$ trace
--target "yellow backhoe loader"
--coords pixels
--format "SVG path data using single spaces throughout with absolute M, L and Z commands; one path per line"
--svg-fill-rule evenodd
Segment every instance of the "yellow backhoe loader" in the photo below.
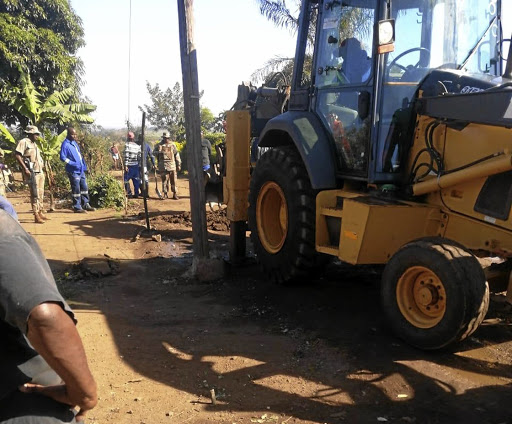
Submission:
M 512 2 L 492 0 L 302 0 L 293 76 L 289 84 L 282 77 L 270 86 L 255 89 L 249 85 L 241 85 L 237 102 L 227 118 L 226 173 L 224 180 L 224 198 L 232 228 L 232 256 L 242 253 L 247 221 L 256 255 L 265 273 L 279 283 L 308 278 L 332 256 L 351 264 L 382 264 L 381 306 L 396 335 L 420 349 L 439 349 L 466 338 L 481 325 L 489 305 L 489 287 L 482 263 L 497 263 L 495 274 L 508 283 L 512 250 L 512 58 L 509 36 L 512 32 Z M 261 150 L 258 159 L 251 165 L 250 144 Z M 312 69 L 304 67 L 311 50 Z

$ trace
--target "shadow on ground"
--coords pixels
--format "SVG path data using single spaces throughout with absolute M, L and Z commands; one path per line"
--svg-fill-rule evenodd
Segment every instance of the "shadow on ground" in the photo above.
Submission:
M 500 344 L 512 340 L 512 329 L 502 322 L 483 326 L 468 340 L 450 352 L 426 353 L 409 347 L 391 335 L 383 322 L 379 302 L 379 271 L 373 268 L 330 265 L 324 276 L 299 287 L 276 286 L 263 278 L 256 266 L 226 269 L 226 279 L 210 284 L 202 284 L 183 277 L 191 263 L 191 256 L 171 259 L 158 258 L 120 262 L 120 275 L 82 281 L 77 287 L 65 282 L 62 288 L 73 301 L 80 302 L 74 309 L 99 309 L 104 313 L 112 330 L 119 353 L 134 370 L 150 379 L 194 395 L 208 410 L 240 413 L 267 410 L 299 419 L 325 423 L 376 423 L 379 417 L 390 422 L 443 423 L 512 423 L 508 402 L 512 399 L 512 386 L 496 384 L 499 379 L 512 379 L 511 352 Z M 210 405 L 209 391 L 214 388 L 221 403 Z M 479 355 L 481 348 L 490 346 L 493 352 Z M 226 239 L 218 236 L 217 243 L 225 243 Z M 53 262 L 52 267 L 61 268 L 63 264 Z

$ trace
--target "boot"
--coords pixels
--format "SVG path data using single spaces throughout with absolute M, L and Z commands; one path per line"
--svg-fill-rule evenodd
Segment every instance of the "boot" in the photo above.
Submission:
M 40 216 L 38 212 L 36 212 L 34 213 L 35 223 L 41 224 L 44 224 L 45 222 Z
M 179 198 L 177 194 L 175 192 L 172 198 L 172 199 L 177 200 L 179 200 Z
M 38 214 L 39 216 L 42 220 L 47 221 L 51 220 L 50 218 L 45 215 L 42 211 L 39 211 Z
M 84 207 L 83 209 L 87 211 L 91 211 L 90 212 L 96 211 L 96 208 L 92 207 L 88 202 Z

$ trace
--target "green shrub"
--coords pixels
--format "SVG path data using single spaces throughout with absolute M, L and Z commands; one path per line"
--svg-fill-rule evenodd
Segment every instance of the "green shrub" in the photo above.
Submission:
M 112 207 L 119 208 L 123 206 L 124 202 L 124 191 L 120 184 L 114 177 L 109 174 L 101 174 L 92 178 L 88 181 L 90 200 L 91 205 L 101 208 Z
M 54 157 L 50 160 L 51 167 L 53 172 L 54 178 L 55 187 L 54 188 L 56 192 L 66 191 L 70 193 L 70 186 L 69 179 L 65 170 L 65 163 L 61 161 L 58 156 Z M 45 182 L 48 184 L 48 181 Z

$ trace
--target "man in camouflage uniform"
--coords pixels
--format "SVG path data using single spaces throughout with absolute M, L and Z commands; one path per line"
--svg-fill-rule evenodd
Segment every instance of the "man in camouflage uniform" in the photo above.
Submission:
M 181 159 L 175 143 L 171 141 L 168 133 L 164 132 L 162 137 L 162 141 L 158 144 L 156 150 L 158 161 L 159 174 L 161 175 L 164 198 L 168 198 L 169 184 L 173 195 L 172 199 L 179 200 L 177 189 L 177 173 L 181 167 Z
M 41 134 L 36 126 L 28 125 L 24 131 L 27 137 L 19 141 L 15 152 L 17 160 L 20 166 L 25 179 L 28 180 L 31 188 L 30 193 L 32 208 L 36 223 L 43 223 L 48 219 L 43 212 L 43 203 L 45 176 L 43 170 L 44 164 L 41 152 L 36 143 Z

